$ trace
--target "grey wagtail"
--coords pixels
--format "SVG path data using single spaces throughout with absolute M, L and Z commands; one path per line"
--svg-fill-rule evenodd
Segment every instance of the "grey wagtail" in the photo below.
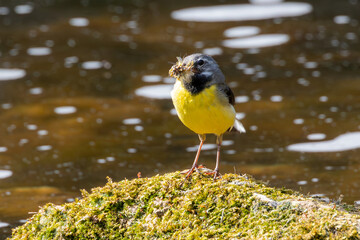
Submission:
M 219 170 L 220 150 L 222 142 L 222 137 L 225 132 L 232 129 L 233 127 L 242 133 L 245 133 L 245 129 L 241 123 L 236 118 L 236 113 L 233 106 L 235 101 L 233 92 L 225 82 L 225 78 L 216 61 L 211 57 L 204 54 L 197 53 L 188 56 L 183 59 L 178 56 L 177 63 L 170 68 L 169 75 L 176 78 L 175 84 L 171 94 L 172 100 L 178 116 L 184 125 L 194 132 L 198 134 L 200 140 L 200 144 L 193 164 L 190 170 L 188 171 L 184 181 L 192 174 L 194 170 L 198 171 L 198 161 L 202 146 L 206 138 L 206 134 L 215 134 L 217 137 L 217 148 L 216 165 L 212 174 L 214 174 L 214 181 L 219 175 Z

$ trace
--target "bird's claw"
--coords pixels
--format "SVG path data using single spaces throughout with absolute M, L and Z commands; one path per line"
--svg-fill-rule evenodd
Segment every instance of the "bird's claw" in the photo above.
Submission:
M 214 182 L 216 179 L 217 179 L 222 177 L 219 171 L 219 170 L 216 169 L 214 170 L 213 171 L 204 173 L 204 174 L 209 175 L 213 175 Z
M 181 174 L 186 174 L 186 175 L 184 179 L 180 185 L 181 188 L 185 182 L 191 175 L 195 170 L 198 174 L 202 175 L 203 174 L 208 174 L 208 172 L 209 168 L 208 170 L 204 165 L 193 165 L 191 169 L 182 171 Z
M 192 172 L 196 171 L 198 174 L 202 174 L 203 173 L 203 169 L 208 169 L 205 166 L 201 165 L 197 166 L 199 165 L 197 165 L 193 166 L 191 169 L 187 169 L 180 172 L 182 174 L 186 174 L 187 176 L 190 172 L 190 175 L 186 177 L 188 178 L 192 173 Z
M 213 175 L 214 182 L 217 179 L 221 178 L 221 175 L 218 169 L 213 170 L 209 169 L 202 165 L 193 165 L 191 169 L 182 171 L 181 174 L 186 174 L 185 178 L 184 179 L 180 185 L 181 188 L 185 182 L 191 175 L 191 174 L 195 171 L 201 175 Z

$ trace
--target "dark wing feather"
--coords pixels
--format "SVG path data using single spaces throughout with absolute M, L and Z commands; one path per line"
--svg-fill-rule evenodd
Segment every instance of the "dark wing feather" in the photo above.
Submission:
M 218 83 L 218 90 L 222 93 L 227 97 L 228 101 L 231 105 L 234 105 L 235 103 L 235 98 L 233 93 L 229 86 L 224 83 L 220 83 L 219 85 Z

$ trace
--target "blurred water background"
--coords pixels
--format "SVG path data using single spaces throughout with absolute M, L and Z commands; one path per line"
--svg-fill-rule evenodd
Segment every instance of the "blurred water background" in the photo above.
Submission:
M 246 134 L 229 133 L 225 136 L 220 169 L 222 173 L 232 172 L 249 174 L 274 186 L 290 188 L 328 200 L 341 198 L 348 203 L 360 203 L 360 53 L 359 36 L 360 4 L 358 0 L 313 0 L 298 2 L 276 0 L 164 1 L 144 1 L 37 0 L 31 1 L 0 1 L 0 239 L 9 236 L 12 228 L 22 223 L 47 202 L 60 203 L 70 202 L 80 195 L 80 190 L 103 185 L 109 175 L 114 181 L 135 178 L 139 171 L 143 177 L 189 168 L 192 163 L 198 142 L 197 136 L 180 123 L 174 111 L 169 93 L 175 80 L 168 77 L 168 71 L 177 56 L 200 52 L 211 55 L 218 61 L 236 97 L 238 116 L 248 130 Z M 200 158 L 201 163 L 211 168 L 215 165 L 215 137 L 209 137 Z

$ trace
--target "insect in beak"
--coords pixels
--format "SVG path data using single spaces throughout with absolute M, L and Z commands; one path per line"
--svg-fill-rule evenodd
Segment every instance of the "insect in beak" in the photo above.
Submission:
M 176 77 L 180 75 L 182 73 L 187 71 L 192 70 L 193 62 L 191 62 L 187 65 L 184 65 L 183 60 L 181 57 L 177 57 L 177 61 L 178 60 L 176 64 L 172 66 L 169 72 L 169 75 L 172 77 Z

